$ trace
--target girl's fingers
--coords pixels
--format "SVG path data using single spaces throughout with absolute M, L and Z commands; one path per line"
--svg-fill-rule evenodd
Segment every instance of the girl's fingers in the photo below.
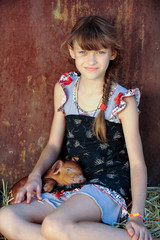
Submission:
M 152 240 L 151 234 L 150 233 L 147 229 L 147 228 L 144 227 L 140 229 L 140 233 L 139 238 L 138 240 Z
M 133 224 L 129 223 L 128 223 L 126 227 L 127 231 L 130 236 L 132 240 L 141 240 L 139 238 L 140 234 L 139 227 L 138 229 L 134 223 Z
M 134 234 L 135 233 L 133 228 L 131 227 L 127 229 L 127 231 L 130 237 L 132 237 Z
M 143 231 L 140 231 L 139 240 L 148 240 L 148 238 L 147 236 L 149 235 L 145 234 L 145 231 L 141 230 Z M 146 238 L 146 237 L 147 237 L 147 238 Z
M 37 189 L 36 193 L 37 199 L 41 201 L 42 200 L 41 193 L 41 188 L 39 184 L 37 187 Z
M 20 203 L 25 200 L 25 195 L 27 199 L 27 201 L 28 205 L 31 201 L 33 195 L 33 191 L 35 196 L 36 195 L 38 200 L 42 200 L 41 195 L 41 187 L 42 189 L 41 185 L 42 185 L 40 181 L 38 182 L 31 181 L 26 184 L 25 185 L 18 193 L 15 200 L 15 203 Z
M 151 235 L 149 231 L 147 229 L 142 223 L 140 224 L 139 224 L 135 222 L 131 222 L 131 221 L 127 223 L 126 226 L 127 233 L 128 233 L 132 240 L 153 240 Z
M 20 203 L 25 200 L 24 199 L 26 193 L 26 189 L 24 187 L 23 190 L 22 188 L 20 192 L 18 192 L 18 193 L 15 200 L 15 203 Z
M 145 240 L 152 240 L 152 237 L 149 231 L 146 231 L 145 236 Z
M 132 238 L 132 240 L 141 240 L 139 239 L 139 235 L 140 235 L 138 231 L 137 230 Z M 143 240 L 144 240 L 144 239 L 143 238 Z
M 131 224 L 129 222 L 126 226 L 127 233 L 128 233 L 131 238 L 133 236 L 135 232 Z
M 148 230 L 144 227 L 142 228 L 138 228 L 140 229 L 135 230 L 135 234 L 132 239 L 133 240 L 152 240 L 151 236 Z
M 32 197 L 33 188 L 28 188 L 27 191 L 27 204 L 30 204 Z

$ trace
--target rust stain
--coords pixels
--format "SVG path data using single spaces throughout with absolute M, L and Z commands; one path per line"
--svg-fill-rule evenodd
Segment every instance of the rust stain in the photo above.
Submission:
M 26 151 L 26 149 L 24 147 L 23 149 L 20 153 L 20 162 L 21 162 L 25 163 Z
M 145 27 L 144 20 L 144 16 L 142 16 L 141 28 L 139 33 L 139 37 L 141 41 L 141 47 L 142 51 L 144 48 L 145 34 L 145 30 L 144 32 Z
M 14 151 L 12 150 L 10 150 L 8 151 L 10 155 L 13 155 Z
M 77 14 L 76 14 L 81 7 L 81 3 L 79 0 L 78 3 L 72 5 L 71 10 L 71 15 L 72 27 L 74 25 L 77 18 Z
M 9 59 L 10 61 L 9 57 L 8 57 L 4 59 L 4 64 L 5 64 L 9 63 Z
M 7 165 L 3 163 L 1 163 L 1 174 L 4 175 L 5 175 L 5 173 L 7 169 L 6 170 Z
M 22 131 L 18 133 L 18 137 L 19 137 L 24 133 Z
M 26 141 L 27 140 L 22 140 L 24 141 L 20 141 L 19 144 L 19 145 L 23 147 L 25 145 Z
M 37 127 L 33 124 L 31 124 L 28 130 L 30 132 L 31 132 Z
M 57 19 L 61 20 L 60 7 L 60 0 L 58 0 L 57 3 L 57 9 L 53 11 L 53 15 L 55 19 Z M 52 4 L 53 6 L 53 3 Z
M 133 0 L 125 0 L 124 5 L 124 12 L 125 20 L 124 18 L 125 31 L 125 35 L 130 35 L 130 34 L 132 30 L 132 22 L 133 6 Z
M 43 148 L 46 141 L 46 138 L 42 136 L 38 139 L 38 147 L 42 149 Z
M 45 82 L 47 78 L 43 75 L 42 76 L 42 82 Z
M 88 1 L 79 1 L 81 0 L 77 1 L 72 5 L 71 6 L 71 20 L 72 26 L 74 25 L 77 19 L 78 17 L 79 19 L 79 17 L 84 15 L 84 13 L 88 12 L 88 16 L 90 14 L 92 14 L 91 11 L 96 13 L 98 11 L 94 10 L 93 6 L 91 9 L 91 6 Z M 97 7 L 96 8 L 97 10 Z
M 54 19 L 63 20 L 65 24 L 66 20 L 67 22 L 68 16 L 68 11 L 67 4 L 67 0 L 66 0 L 63 2 L 64 6 L 64 10 L 65 11 L 61 12 L 61 1 L 59 0 L 57 0 L 57 7 L 55 11 L 54 9 L 52 13 L 54 18 Z M 53 7 L 53 3 L 52 1 L 52 5 Z
M 130 36 L 130 35 L 132 31 L 132 22 L 133 18 L 132 20 L 133 8 L 133 0 L 125 0 L 124 4 L 125 18 L 124 22 L 125 28 L 125 36 Z M 129 39 L 130 41 L 128 42 L 131 42 L 131 38 Z M 130 51 L 129 52 L 130 54 Z
M 37 150 L 33 144 L 31 142 L 28 147 L 28 151 L 29 153 L 34 154 Z
M 27 79 L 28 83 L 30 83 L 32 79 L 32 75 L 29 75 L 28 77 L 27 75 Z
M 120 23 L 122 19 L 123 17 L 123 10 L 122 3 L 118 8 L 117 21 L 119 23 Z M 120 25 L 121 25 L 122 24 L 120 24 Z
M 10 127 L 11 125 L 9 121 L 7 120 L 3 120 L 2 122 L 5 126 Z
M 29 119 L 30 118 L 32 118 L 32 114 L 30 113 L 26 113 L 26 117 Z
M 159 44 L 160 44 L 159 42 L 155 42 L 156 48 L 156 50 L 159 50 L 160 48 Z

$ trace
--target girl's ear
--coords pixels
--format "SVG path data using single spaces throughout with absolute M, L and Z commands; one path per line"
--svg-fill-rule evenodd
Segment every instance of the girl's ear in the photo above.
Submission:
M 112 51 L 111 55 L 110 60 L 114 60 L 117 56 L 117 51 L 116 50 L 112 50 Z
M 75 59 L 75 56 L 73 48 L 69 45 L 68 44 L 68 49 L 71 57 L 74 59 Z

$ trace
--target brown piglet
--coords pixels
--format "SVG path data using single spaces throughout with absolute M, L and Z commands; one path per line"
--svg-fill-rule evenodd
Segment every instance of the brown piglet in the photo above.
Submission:
M 83 175 L 81 168 L 77 162 L 76 163 L 77 159 L 73 157 L 72 160 L 63 162 L 62 160 L 57 160 L 53 165 L 45 174 L 42 178 L 43 186 L 42 185 L 43 191 L 44 192 L 51 192 L 56 185 L 59 186 L 71 184 L 76 183 L 81 183 L 85 181 L 86 180 Z M 26 176 L 13 185 L 9 192 L 9 200 L 10 198 L 9 204 L 13 204 L 17 194 L 24 186 L 26 184 L 28 177 L 29 176 Z M 35 194 L 35 192 L 33 192 L 32 196 L 36 195 Z

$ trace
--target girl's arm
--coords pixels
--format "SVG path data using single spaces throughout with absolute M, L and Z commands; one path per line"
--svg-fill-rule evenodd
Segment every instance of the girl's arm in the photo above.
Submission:
M 139 130 L 139 115 L 137 109 L 136 102 L 134 97 L 125 98 L 127 105 L 126 109 L 119 113 L 118 116 L 122 123 L 124 135 L 130 163 L 131 183 L 132 202 L 132 206 L 131 213 L 138 213 L 144 215 L 145 202 L 146 198 L 147 180 L 147 173 L 146 166 L 144 160 L 142 145 Z M 150 234 L 144 226 L 141 218 L 135 217 L 131 217 L 126 226 L 126 228 L 130 236 L 136 239 L 143 236 L 142 240 L 143 239 L 151 239 Z M 143 237 L 147 234 L 148 238 Z
M 62 112 L 58 112 L 57 110 L 61 104 L 62 99 L 64 94 L 62 89 L 58 82 L 56 83 L 54 91 L 54 116 L 51 128 L 50 135 L 48 142 L 46 146 L 42 152 L 39 159 L 36 164 L 34 168 L 30 174 L 27 182 L 23 189 L 18 193 L 16 199 L 15 203 L 19 203 L 23 201 L 23 200 L 26 194 L 27 196 L 27 203 L 30 203 L 33 191 L 36 191 L 37 197 L 40 201 L 41 199 L 41 194 L 42 182 L 41 178 L 42 176 L 51 166 L 57 159 L 60 153 L 63 142 L 65 130 L 65 118 L 63 113 Z

